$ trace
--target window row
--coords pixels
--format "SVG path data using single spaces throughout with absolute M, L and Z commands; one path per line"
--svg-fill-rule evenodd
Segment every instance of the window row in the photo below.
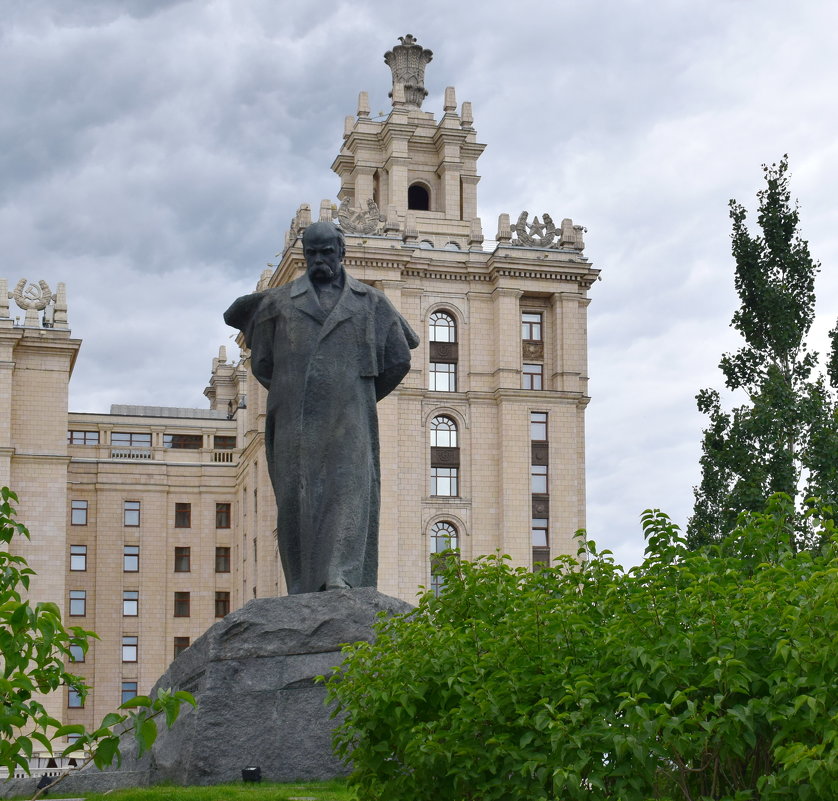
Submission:
M 112 431 L 110 437 L 110 445 L 117 447 L 152 447 L 152 434 L 148 432 L 122 432 Z M 203 449 L 203 434 L 163 434 L 163 447 L 169 449 Z M 99 430 L 67 430 L 67 443 L 73 445 L 101 445 Z M 214 435 L 213 440 L 213 448 L 217 450 L 231 450 L 236 449 L 236 435 Z
M 76 572 L 82 572 L 87 571 L 88 545 L 70 545 L 70 570 Z M 191 572 L 191 547 L 176 546 L 174 550 L 174 572 Z M 231 573 L 231 550 L 229 546 L 215 546 L 215 573 Z M 139 572 L 139 546 L 125 545 L 123 551 L 123 572 Z
M 457 392 L 457 327 L 454 317 L 443 310 L 432 313 L 429 319 L 429 339 L 430 351 L 428 388 L 432 391 Z M 521 312 L 522 339 L 526 346 L 524 354 L 536 359 L 543 359 L 543 315 L 539 312 Z M 532 361 L 524 361 L 522 367 L 521 388 L 531 390 L 544 390 L 544 366 L 542 362 Z
M 532 513 L 531 528 L 531 553 L 533 570 L 537 571 L 550 562 L 550 551 L 548 535 L 549 529 L 549 484 L 548 480 L 549 460 L 548 433 L 548 414 L 544 412 L 531 412 L 530 416 Z
M 86 617 L 87 590 L 69 590 L 69 616 L 74 617 Z M 175 591 L 173 617 L 191 617 L 191 592 Z M 128 617 L 139 616 L 139 591 L 131 590 L 123 591 L 122 612 L 123 616 Z M 215 591 L 215 617 L 220 618 L 230 613 L 230 591 Z M 75 645 L 71 650 L 73 661 L 84 661 L 84 651 Z M 122 661 L 136 661 L 124 659 Z
M 84 526 L 88 524 L 89 518 L 89 502 L 85 500 L 71 500 L 70 521 L 72 526 Z M 139 527 L 141 518 L 141 501 L 123 501 L 123 526 L 128 527 Z M 174 528 L 192 528 L 192 504 L 187 502 L 175 502 Z M 219 529 L 231 528 L 231 503 L 225 502 L 215 504 L 215 527 Z

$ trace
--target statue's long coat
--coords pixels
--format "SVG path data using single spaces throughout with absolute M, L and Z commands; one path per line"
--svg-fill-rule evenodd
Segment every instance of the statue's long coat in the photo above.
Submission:
M 225 314 L 225 321 L 243 331 L 251 353 L 251 365 L 255 378 L 268 389 L 265 441 L 268 465 L 278 507 L 277 536 L 289 593 L 294 594 L 341 586 L 376 586 L 380 492 L 379 444 L 376 403 L 397 385 L 410 369 L 410 349 L 418 345 L 418 337 L 381 292 L 346 275 L 342 292 L 331 313 L 325 314 L 307 274 L 289 284 L 238 299 Z

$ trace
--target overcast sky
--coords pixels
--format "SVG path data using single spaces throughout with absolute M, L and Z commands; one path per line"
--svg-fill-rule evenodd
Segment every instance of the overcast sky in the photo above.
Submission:
M 381 56 L 408 32 L 435 53 L 426 73 L 426 110 L 441 116 L 444 87 L 456 86 L 458 102 L 472 101 L 478 140 L 489 145 L 479 164 L 479 204 L 486 237 L 494 236 L 499 212 L 544 214 L 586 225 L 586 254 L 602 272 L 589 308 L 591 403 L 588 409 L 588 527 L 591 536 L 628 566 L 642 559 L 641 510 L 659 506 L 683 526 L 691 512 L 703 420 L 695 409 L 694 394 L 704 386 L 722 387 L 719 356 L 739 344 L 728 324 L 735 306 L 727 201 L 734 197 L 753 211 L 763 164 L 790 155 L 792 193 L 800 200 L 803 235 L 824 267 L 818 282 L 816 340 L 822 341 L 838 314 L 838 210 L 838 112 L 836 108 L 838 4 L 814 0 L 702 0 L 546 0 L 542 3 L 339 0 L 327 5 L 276 0 L 4 0 L 0 23 L 0 277 L 66 282 L 72 334 L 84 340 L 71 385 L 72 411 L 108 411 L 112 402 L 206 407 L 202 392 L 219 345 L 233 343 L 220 315 L 232 299 L 253 289 L 261 271 L 282 246 L 284 232 L 299 203 L 335 199 L 339 181 L 329 167 L 340 146 L 344 116 L 355 113 L 358 91 L 368 90 L 373 112 L 389 110 L 390 73 Z

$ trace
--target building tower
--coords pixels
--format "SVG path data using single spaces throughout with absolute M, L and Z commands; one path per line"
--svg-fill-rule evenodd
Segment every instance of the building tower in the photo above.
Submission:
M 424 70 L 433 55 L 408 34 L 384 57 L 392 72 L 392 108 L 385 119 L 372 119 L 367 92 L 360 93 L 356 115 L 346 118 L 342 146 L 332 165 L 341 181 L 337 206 L 324 199 L 318 218 L 339 224 L 346 237 L 346 268 L 354 276 L 381 289 L 423 338 L 408 376 L 398 390 L 379 404 L 382 474 L 379 589 L 412 602 L 421 586 L 438 588 L 432 554 L 453 545 L 468 559 L 498 550 L 511 555 L 513 563 L 533 567 L 562 553 L 575 553 L 574 533 L 585 525 L 584 414 L 588 399 L 586 320 L 587 291 L 599 275 L 583 254 L 582 227 L 565 218 L 557 227 L 548 213 L 530 220 L 525 210 L 512 225 L 508 214 L 500 215 L 495 243 L 485 242 L 478 210 L 478 161 L 486 146 L 478 142 L 470 102 L 458 107 L 454 87 L 445 89 L 442 118 L 422 110 Z M 242 543 L 242 553 L 270 548 L 275 510 L 262 456 L 265 391 L 250 377 L 245 377 L 248 412 L 240 417 L 240 435 L 245 448 L 238 472 L 265 497 L 252 549 Z M 259 288 L 281 285 L 298 277 L 305 268 L 300 236 L 313 219 L 309 204 L 302 204 L 291 223 L 279 265 L 260 279 Z M 283 590 L 281 571 L 251 565 L 252 575 L 242 571 L 242 599 Z

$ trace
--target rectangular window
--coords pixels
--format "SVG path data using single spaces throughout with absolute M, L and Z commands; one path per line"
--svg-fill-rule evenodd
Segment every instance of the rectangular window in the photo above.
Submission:
M 68 689 L 68 708 L 84 708 L 84 699 L 80 690 L 70 686 Z
M 522 388 L 532 390 L 543 390 L 543 365 L 536 363 L 524 363 L 522 373 Z
M 69 616 L 86 616 L 86 591 L 82 590 L 69 590 Z
M 87 555 L 87 545 L 70 545 L 70 571 L 86 571 Z
M 531 492 L 534 494 L 548 494 L 547 469 L 547 465 L 531 465 Z
M 70 430 L 68 433 L 67 442 L 71 445 L 99 445 L 99 431 L 90 431 Z
M 122 636 L 122 662 L 134 663 L 138 661 L 138 636 Z
M 139 501 L 124 501 L 123 518 L 124 526 L 131 527 L 138 527 L 140 524 L 140 512 L 141 506 Z
M 174 572 L 191 572 L 191 547 L 177 546 L 175 547 Z
M 175 528 L 191 528 L 191 503 L 175 503 Z
M 124 546 L 123 567 L 124 572 L 139 572 L 139 546 L 133 546 L 127 545 Z
M 137 691 L 138 685 L 136 681 L 122 681 L 121 690 L 121 705 L 136 697 L 138 693 Z
M 222 529 L 231 528 L 231 503 L 216 503 L 216 528 Z
M 69 648 L 70 657 L 70 661 L 74 663 L 81 663 L 85 662 L 85 652 L 84 648 L 80 645 L 70 645 Z
M 433 391 L 445 391 L 452 392 L 456 391 L 456 363 L 451 363 L 431 362 L 429 373 L 429 389 Z
M 548 537 L 548 519 L 544 518 L 533 518 L 531 522 L 532 556 L 532 563 L 533 571 L 537 572 L 544 567 L 549 566 L 550 558 L 550 553 Z
M 214 448 L 220 450 L 231 450 L 236 448 L 236 435 L 214 435 Z
M 123 592 L 123 616 L 138 616 L 138 606 L 139 592 L 127 590 Z
M 230 613 L 230 593 L 225 591 L 217 591 L 215 594 L 215 618 L 221 618 Z
M 190 617 L 190 592 L 174 592 L 174 617 Z
M 180 637 L 174 637 L 174 659 L 181 653 L 189 647 L 190 643 L 190 637 L 178 636 Z
M 458 496 L 458 468 L 449 468 L 433 467 L 431 470 L 431 495 L 436 496 Z
M 111 444 L 116 446 L 151 447 L 151 432 L 114 432 L 111 433 Z
M 215 549 L 215 573 L 229 573 L 231 564 L 230 555 L 230 547 L 222 546 L 217 546 Z
M 529 341 L 542 341 L 543 337 L 542 332 L 542 313 L 522 312 L 522 339 Z
M 547 413 L 537 412 L 530 413 L 530 428 L 531 440 L 539 442 L 541 441 L 545 442 L 548 440 L 547 427 L 548 417 Z
M 203 435 L 199 434 L 164 434 L 163 439 L 163 444 L 165 448 L 176 449 L 201 449 L 203 446 Z
M 71 500 L 71 525 L 78 526 L 83 526 L 87 525 L 88 519 L 88 501 L 84 500 Z

